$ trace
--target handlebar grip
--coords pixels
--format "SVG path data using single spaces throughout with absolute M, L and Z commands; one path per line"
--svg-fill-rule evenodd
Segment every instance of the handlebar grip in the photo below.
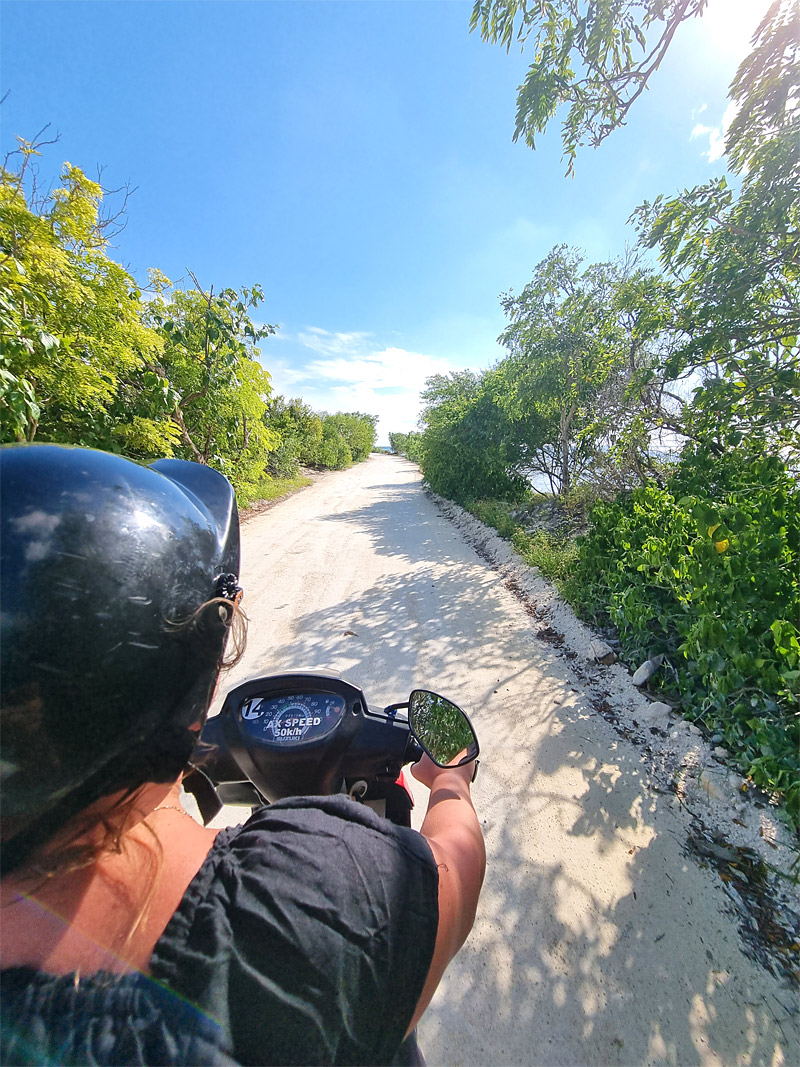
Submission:
M 413 736 L 409 734 L 403 758 L 403 764 L 414 763 L 418 762 L 424 754 L 424 750 Z
M 201 770 L 215 785 L 224 782 L 239 782 L 247 779 L 247 775 L 242 771 L 227 746 L 222 723 L 222 716 L 218 715 L 207 720 L 202 730 L 199 742 L 193 754 L 192 765 Z

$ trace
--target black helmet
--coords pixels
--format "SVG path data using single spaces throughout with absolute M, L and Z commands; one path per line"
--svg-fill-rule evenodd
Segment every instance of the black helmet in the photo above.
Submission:
M 198 611 L 215 597 L 235 598 L 239 561 L 239 526 L 234 491 L 225 477 L 208 467 L 179 460 L 159 460 L 149 468 L 105 452 L 55 445 L 14 445 L 0 449 L 0 553 L 2 557 L 2 610 L 0 614 L 0 709 L 2 728 L 0 799 L 2 816 L 33 816 L 54 808 L 75 810 L 118 788 L 176 776 L 190 754 L 197 726 L 207 711 L 222 659 L 231 613 L 218 603 Z

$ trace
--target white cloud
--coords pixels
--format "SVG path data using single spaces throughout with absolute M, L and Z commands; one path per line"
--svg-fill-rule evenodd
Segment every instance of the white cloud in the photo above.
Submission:
M 304 367 L 293 367 L 284 360 L 280 360 L 275 358 L 270 348 L 266 354 L 262 348 L 262 365 L 271 377 L 273 390 L 279 393 L 291 392 L 294 386 L 307 378 L 307 373 Z
M 725 142 L 729 128 L 737 112 L 738 108 L 736 102 L 730 102 L 726 108 L 720 127 L 713 127 L 697 123 L 691 131 L 691 139 L 708 136 L 709 140 L 708 150 L 704 154 L 708 162 L 712 163 L 724 156 L 725 148 Z M 702 106 L 696 114 L 702 113 L 706 106 Z
M 291 365 L 284 360 L 265 359 L 276 392 L 300 396 L 317 410 L 338 411 L 361 411 L 378 416 L 378 443 L 388 443 L 388 432 L 415 429 L 420 407 L 420 393 L 427 378 L 436 373 L 447 374 L 454 366 L 446 359 L 393 346 L 378 348 L 369 346 L 370 334 L 365 332 L 335 333 L 308 326 L 295 339 L 316 355 L 307 362 Z
M 314 406 L 330 412 L 343 411 L 361 411 L 378 417 L 377 444 L 388 444 L 389 432 L 406 432 L 416 429 L 420 405 L 418 390 L 409 390 L 405 392 L 388 395 L 379 394 L 369 387 L 358 383 L 345 386 L 334 386 L 327 393 L 319 392 L 319 402 L 314 401 Z
M 366 332 L 330 332 L 320 328 L 311 326 L 298 334 L 298 340 L 305 346 L 324 355 L 336 355 L 359 352 L 363 351 L 367 344 L 368 339 L 371 335 Z
M 429 375 L 436 373 L 443 373 L 451 368 L 445 360 L 395 347 L 388 347 L 359 358 L 349 358 L 339 357 L 326 360 L 314 360 L 307 365 L 308 377 L 362 385 L 372 389 L 389 388 L 402 388 L 407 391 L 420 389 Z

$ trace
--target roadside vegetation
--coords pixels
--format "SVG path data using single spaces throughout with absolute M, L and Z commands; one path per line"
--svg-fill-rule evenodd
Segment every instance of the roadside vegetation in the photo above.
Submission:
M 377 418 L 366 414 L 315 412 L 301 400 L 275 396 L 258 348 L 276 329 L 253 318 L 265 297 L 260 287 L 205 289 L 190 271 L 188 284 L 176 285 L 157 270 L 150 271 L 147 286 L 140 286 L 129 272 L 108 255 L 124 210 L 103 214 L 104 190 L 80 169 L 66 162 L 56 187 L 41 191 L 36 162 L 43 144 L 23 141 L 0 169 L 0 441 L 57 442 L 99 448 L 143 461 L 171 455 L 213 466 L 231 479 L 242 507 L 294 484 L 302 466 L 341 469 L 367 457 L 374 443 Z
M 750 780 L 777 796 L 794 825 L 800 824 L 800 489 L 800 285 L 800 112 L 796 98 L 800 77 L 794 5 L 777 0 L 763 21 L 729 91 L 737 111 L 726 137 L 728 176 L 636 207 L 631 216 L 638 243 L 624 259 L 588 264 L 581 250 L 559 245 L 537 266 L 523 291 L 503 295 L 505 357 L 483 373 L 464 371 L 428 379 L 419 433 L 391 435 L 392 448 L 418 462 L 429 485 L 491 525 L 549 578 L 582 617 L 616 629 L 627 661 L 665 655 L 660 684 L 708 734 L 721 740 Z M 560 104 L 570 104 L 562 132 L 570 170 L 579 144 L 596 143 L 625 118 L 623 86 L 637 86 L 631 46 L 665 6 L 646 2 L 644 21 L 585 21 L 569 30 L 567 4 L 520 6 L 507 0 L 476 2 L 474 22 L 485 38 L 505 44 L 534 36 L 539 52 L 518 101 L 517 134 L 532 144 Z M 567 61 L 572 48 L 614 62 L 614 69 L 580 83 Z M 561 11 L 563 19 L 545 17 L 544 8 Z
M 253 502 L 276 500 L 288 495 L 312 483 L 312 478 L 306 475 L 299 474 L 291 477 L 285 477 L 265 475 L 258 484 L 253 495 Z

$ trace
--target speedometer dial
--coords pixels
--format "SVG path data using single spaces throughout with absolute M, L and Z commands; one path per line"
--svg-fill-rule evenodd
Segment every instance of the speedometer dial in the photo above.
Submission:
M 266 744 L 287 747 L 307 744 L 325 737 L 338 726 L 345 714 L 346 702 L 340 695 L 318 692 L 256 697 L 246 700 L 240 709 L 243 725 L 249 737 Z

